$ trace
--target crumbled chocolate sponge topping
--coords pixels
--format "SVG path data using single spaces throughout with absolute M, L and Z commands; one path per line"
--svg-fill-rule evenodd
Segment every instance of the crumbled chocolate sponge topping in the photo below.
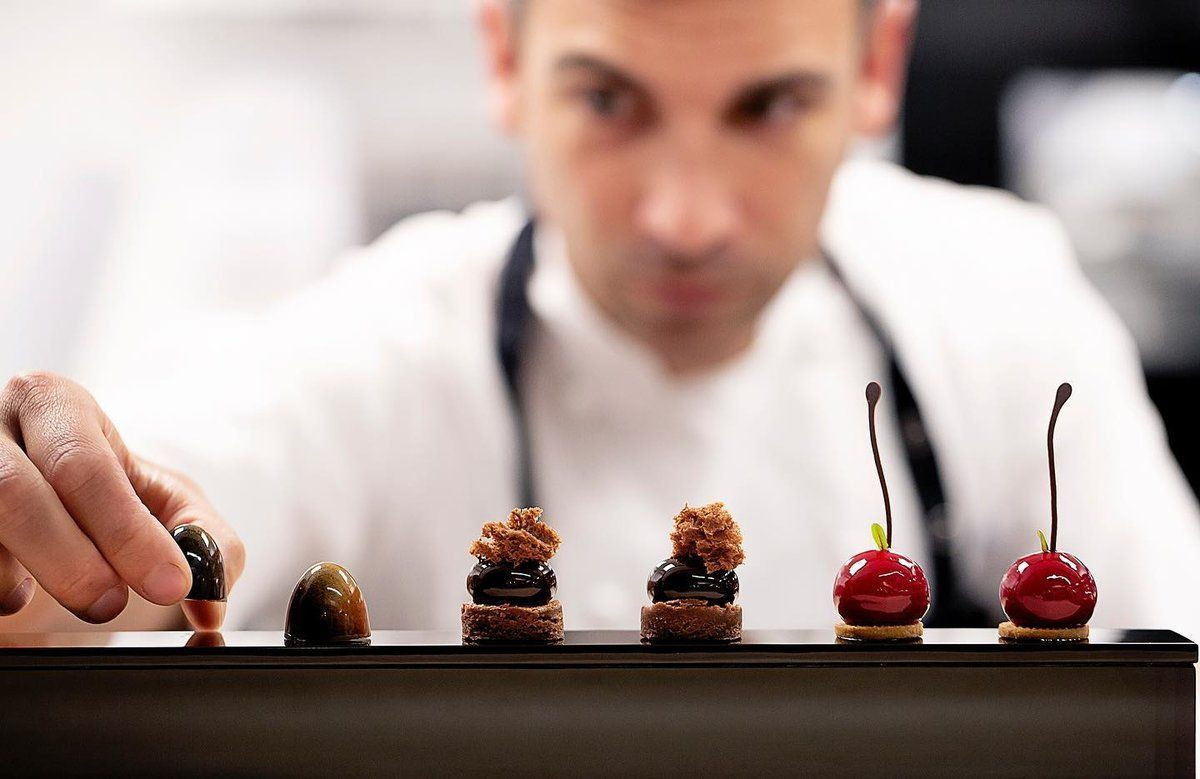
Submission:
M 483 525 L 480 538 L 470 544 L 469 553 L 479 558 L 496 563 L 519 563 L 529 561 L 546 562 L 554 556 L 561 542 L 558 534 L 541 520 L 542 508 L 513 509 L 505 522 L 490 522 Z
M 744 561 L 745 557 L 742 547 L 742 535 L 740 529 L 722 502 L 716 502 L 702 507 L 691 507 L 686 505 L 675 518 L 675 527 L 670 536 L 673 546 L 673 556 L 677 558 L 695 557 L 702 560 L 708 572 L 733 569 Z

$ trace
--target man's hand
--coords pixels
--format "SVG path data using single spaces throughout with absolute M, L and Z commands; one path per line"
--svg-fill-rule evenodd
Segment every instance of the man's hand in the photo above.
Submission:
M 96 624 L 112 620 L 125 609 L 131 588 L 148 601 L 161 605 L 177 604 L 188 592 L 192 581 L 188 565 L 168 531 L 181 524 L 198 523 L 214 537 L 222 553 L 230 586 L 238 579 L 244 565 L 244 549 L 237 535 L 221 520 L 195 484 L 182 475 L 130 455 L 112 423 L 85 389 L 67 379 L 44 373 L 28 373 L 12 378 L 0 393 L 0 615 L 16 614 L 30 602 L 37 584 L 79 618 Z M 203 630 L 219 629 L 225 604 L 188 601 L 183 610 L 194 627 Z

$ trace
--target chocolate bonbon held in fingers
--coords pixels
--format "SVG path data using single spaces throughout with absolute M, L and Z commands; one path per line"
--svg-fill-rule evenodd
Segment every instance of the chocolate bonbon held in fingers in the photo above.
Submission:
M 880 454 L 875 420 L 877 406 L 883 391 L 877 383 L 872 382 L 866 387 L 869 427 L 873 456 L 884 502 L 886 527 L 874 523 L 871 529 L 877 548 L 854 555 L 839 571 L 834 583 L 833 602 L 843 620 L 834 627 L 840 639 L 886 641 L 919 639 L 923 633 L 922 619 L 930 607 L 930 589 L 922 568 L 909 558 L 892 551 L 892 511 Z
M 1047 435 L 1051 505 L 1051 535 L 1048 543 L 1042 531 L 1037 531 L 1042 551 L 1020 558 L 1008 569 L 1000 584 L 1000 598 L 1002 607 L 1009 620 L 998 626 L 1001 637 L 1008 640 L 1058 640 L 1079 641 L 1089 637 L 1088 623 L 1097 603 L 1097 589 L 1095 581 L 1087 567 L 1076 556 L 1058 550 L 1057 480 L 1054 453 L 1054 434 L 1059 414 L 1072 393 L 1072 385 L 1065 383 L 1058 388 Z
M 227 596 L 226 573 L 221 551 L 212 536 L 197 524 L 185 524 L 177 527 L 170 534 L 182 551 L 191 571 L 192 584 L 185 600 L 225 602 Z
M 365 598 L 355 579 L 344 567 L 332 562 L 323 562 L 312 566 L 302 576 L 295 587 L 288 605 L 285 626 L 285 643 L 290 646 L 352 645 L 369 645 L 371 633 Z
M 555 643 L 563 640 L 563 610 L 560 602 L 554 598 L 558 578 L 548 562 L 557 551 L 561 541 L 556 531 L 543 521 L 541 508 L 512 509 L 506 521 L 485 523 L 478 539 L 471 544 L 469 551 L 478 560 L 467 576 L 466 587 L 473 601 L 461 606 L 462 641 L 469 644 L 500 642 L 525 643 Z
M 735 568 L 745 560 L 740 529 L 721 501 L 701 507 L 684 506 L 676 517 L 670 538 L 673 544 L 672 557 L 660 563 L 651 573 L 647 581 L 647 592 L 652 604 L 641 608 L 641 637 L 648 642 L 710 641 L 729 642 L 740 640 L 742 633 L 742 609 L 735 603 L 740 587 Z

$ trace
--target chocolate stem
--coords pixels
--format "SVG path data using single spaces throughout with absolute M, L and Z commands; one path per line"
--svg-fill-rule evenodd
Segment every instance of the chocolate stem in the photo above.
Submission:
M 1051 528 L 1050 551 L 1055 553 L 1057 549 L 1058 520 L 1056 472 L 1054 454 L 1054 433 L 1059 413 L 1066 402 L 1072 395 L 1072 386 L 1068 383 L 1063 383 L 1058 389 L 1048 429 L 1047 439 L 1049 462 L 1052 524 Z
M 892 514 L 889 495 L 883 470 L 877 438 L 875 414 L 877 405 L 882 393 L 879 383 L 871 382 L 866 389 L 866 397 L 869 409 L 869 429 L 874 459 L 883 495 L 886 518 L 886 540 L 889 549 L 892 543 Z

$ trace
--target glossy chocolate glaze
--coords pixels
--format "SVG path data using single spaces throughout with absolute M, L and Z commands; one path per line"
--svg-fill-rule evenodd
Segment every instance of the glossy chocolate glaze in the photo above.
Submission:
M 325 562 L 312 566 L 297 583 L 288 606 L 285 629 L 285 641 L 288 645 L 309 644 L 340 644 L 369 643 L 370 629 L 365 599 L 355 580 L 345 568 L 334 563 Z
M 527 561 L 516 565 L 480 560 L 467 575 L 466 586 L 475 604 L 486 605 L 542 606 L 547 604 L 554 596 L 557 586 L 556 574 L 550 566 L 543 562 Z
M 186 524 L 176 527 L 172 532 L 172 536 L 185 556 L 191 571 L 192 585 L 186 599 L 205 601 L 225 601 L 227 592 L 225 570 L 222 555 L 215 541 L 203 528 L 194 524 Z
M 739 591 L 739 580 L 735 571 L 718 571 L 709 573 L 699 558 L 670 558 L 659 564 L 651 573 L 647 582 L 647 592 L 653 602 L 664 602 L 674 600 L 695 599 L 704 600 L 710 605 L 722 605 L 734 603 Z

